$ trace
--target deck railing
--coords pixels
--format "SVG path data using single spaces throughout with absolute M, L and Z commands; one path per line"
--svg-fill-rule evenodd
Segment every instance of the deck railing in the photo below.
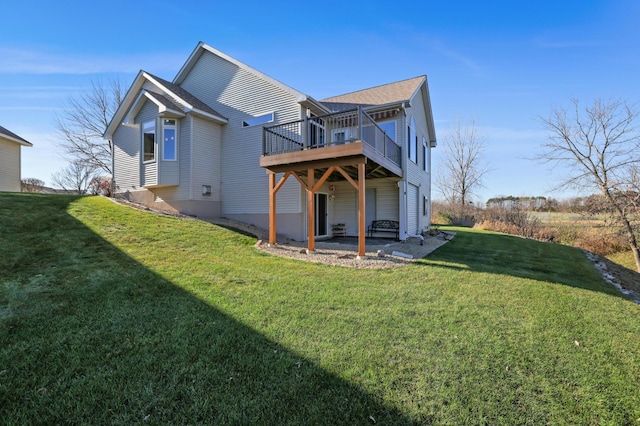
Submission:
M 371 146 L 378 152 L 395 164 L 401 167 L 401 148 L 390 136 L 386 134 L 366 112 L 359 108 L 352 110 L 320 116 L 273 126 L 265 127 L 263 131 L 263 156 L 273 155 L 346 144 L 361 140 Z

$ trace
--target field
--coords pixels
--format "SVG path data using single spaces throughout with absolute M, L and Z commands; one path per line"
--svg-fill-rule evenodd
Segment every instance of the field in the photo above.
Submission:
M 162 216 L 125 207 L 103 198 L 0 193 L 0 418 L 3 424 L 371 424 L 639 424 L 640 415 L 640 308 L 607 285 L 579 249 L 467 228 L 455 228 L 456 238 L 414 265 L 384 270 L 357 270 L 275 257 L 254 249 L 254 237 L 203 222 Z

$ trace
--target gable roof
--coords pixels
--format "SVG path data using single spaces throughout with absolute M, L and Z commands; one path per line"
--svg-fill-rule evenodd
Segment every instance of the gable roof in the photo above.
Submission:
M 431 147 L 437 146 L 436 136 L 426 74 L 417 77 L 386 84 L 324 99 L 320 102 L 328 108 L 335 112 L 339 111 L 343 111 L 361 106 L 373 107 L 378 106 L 387 106 L 396 105 L 411 106 L 412 101 L 418 93 L 422 94 L 424 101 L 424 110 L 426 118 L 428 122 L 427 130 Z
M 250 73 L 289 93 L 296 98 L 301 105 L 322 111 L 326 113 L 331 112 L 324 105 L 313 98 L 273 78 L 214 48 L 203 42 L 199 42 L 198 44 L 176 76 L 173 81 L 177 85 L 182 84 L 187 76 L 203 54 L 207 52 L 219 57 L 245 71 Z
M 153 78 L 172 93 L 185 104 L 190 105 L 194 109 L 205 112 L 209 114 L 222 118 L 224 117 L 208 105 L 186 90 L 176 84 L 170 82 L 154 75 L 148 73 L 149 76 Z
M 2 126 L 0 126 L 0 136 L 4 137 L 4 138 L 16 143 L 17 143 L 23 146 L 29 146 L 29 147 L 33 146 L 32 144 L 21 137 Z
M 360 105 L 364 105 L 369 106 L 409 102 L 418 90 L 422 83 L 426 81 L 425 75 L 409 79 L 382 85 L 345 94 L 331 97 L 321 100 L 322 103 L 333 109 L 341 110 L 347 108 Z
M 206 117 L 220 123 L 227 123 L 228 120 L 212 108 L 178 85 L 141 70 L 136 77 L 103 135 L 104 139 L 111 139 L 118 126 L 125 120 L 131 120 L 131 116 L 137 113 L 146 99 L 150 99 L 164 111 L 168 110 L 182 114 L 190 112 Z M 143 89 L 148 81 L 154 87 L 153 91 Z

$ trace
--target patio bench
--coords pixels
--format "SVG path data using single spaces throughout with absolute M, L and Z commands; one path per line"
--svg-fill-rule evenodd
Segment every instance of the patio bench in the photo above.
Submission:
M 374 232 L 390 232 L 395 233 L 396 239 L 400 238 L 399 237 L 399 222 L 392 220 L 374 220 L 368 228 L 368 234 L 371 238 Z

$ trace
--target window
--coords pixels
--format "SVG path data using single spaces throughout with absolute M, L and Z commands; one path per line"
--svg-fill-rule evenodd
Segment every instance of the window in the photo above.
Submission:
M 147 121 L 142 124 L 143 134 L 143 161 L 146 162 L 155 160 L 155 120 L 151 121 Z
M 242 126 L 245 127 L 255 126 L 258 125 L 273 122 L 275 118 L 274 112 L 247 119 L 242 122 Z
M 423 137 L 422 139 L 423 151 L 423 169 L 424 171 L 428 171 L 428 149 L 427 145 L 426 138 Z
M 177 160 L 177 136 L 176 119 L 163 119 L 163 160 L 168 161 L 173 161 Z
M 417 151 L 418 139 L 416 134 L 414 117 L 411 117 L 409 126 L 408 127 L 408 155 L 410 160 L 417 164 Z
M 377 123 L 380 128 L 393 140 L 396 141 L 396 122 L 394 121 L 388 121 L 384 122 L 381 122 Z

